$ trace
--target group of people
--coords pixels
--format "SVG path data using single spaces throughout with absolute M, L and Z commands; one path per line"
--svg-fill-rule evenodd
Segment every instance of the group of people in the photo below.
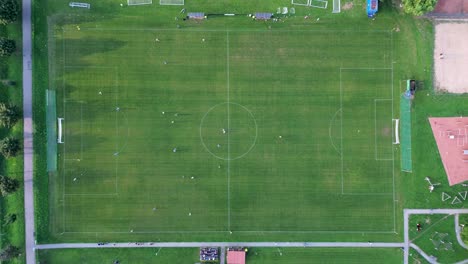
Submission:
M 219 252 L 218 248 L 206 247 L 208 248 L 200 248 L 200 261 L 215 261 L 219 259 Z

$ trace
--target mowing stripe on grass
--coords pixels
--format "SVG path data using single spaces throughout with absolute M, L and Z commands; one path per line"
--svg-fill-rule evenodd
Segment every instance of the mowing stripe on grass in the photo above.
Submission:
M 400 123 L 401 131 L 400 135 L 401 139 L 400 143 L 401 145 L 401 170 L 407 172 L 412 172 L 412 164 L 411 141 L 411 100 L 403 95 L 402 94 L 400 102 Z
M 232 230 L 231 229 L 231 217 L 230 194 L 230 132 L 231 134 L 230 127 L 230 71 L 229 66 L 230 68 L 229 61 L 229 31 L 226 31 L 226 74 L 227 84 L 226 82 L 227 88 L 227 124 L 228 122 L 227 129 L 227 145 L 228 149 L 227 158 L 227 186 L 228 220 L 228 231 Z
M 46 100 L 47 104 L 46 109 L 46 115 L 47 137 L 47 172 L 56 172 L 57 168 L 57 129 L 56 124 L 57 120 L 56 107 L 56 95 L 55 90 L 46 90 Z

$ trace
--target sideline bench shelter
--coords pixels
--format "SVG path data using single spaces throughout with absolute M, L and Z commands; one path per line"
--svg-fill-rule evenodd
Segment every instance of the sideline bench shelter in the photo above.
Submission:
M 273 14 L 271 13 L 255 13 L 255 19 L 258 20 L 268 20 L 272 18 L 273 16 Z
M 187 14 L 187 18 L 190 19 L 196 19 L 201 20 L 205 19 L 205 14 L 201 12 L 190 12 Z
M 71 3 L 70 1 L 69 6 L 73 8 L 75 7 L 84 8 L 90 9 L 90 6 L 92 6 L 88 3 L 72 2 Z

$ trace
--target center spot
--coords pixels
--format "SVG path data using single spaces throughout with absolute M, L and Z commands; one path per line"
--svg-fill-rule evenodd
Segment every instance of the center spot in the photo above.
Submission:
M 202 144 L 208 152 L 217 158 L 225 160 L 232 160 L 241 158 L 250 152 L 255 145 L 257 134 L 257 126 L 255 118 L 251 112 L 245 107 L 239 104 L 230 102 L 225 102 L 214 106 L 208 110 L 201 120 L 200 129 L 200 136 Z

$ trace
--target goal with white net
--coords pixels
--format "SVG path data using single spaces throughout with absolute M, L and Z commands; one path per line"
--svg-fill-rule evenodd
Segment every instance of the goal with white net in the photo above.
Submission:
M 127 0 L 127 3 L 129 6 L 134 5 L 143 5 L 152 4 L 152 0 Z
M 184 5 L 184 0 L 160 0 L 160 5 Z

